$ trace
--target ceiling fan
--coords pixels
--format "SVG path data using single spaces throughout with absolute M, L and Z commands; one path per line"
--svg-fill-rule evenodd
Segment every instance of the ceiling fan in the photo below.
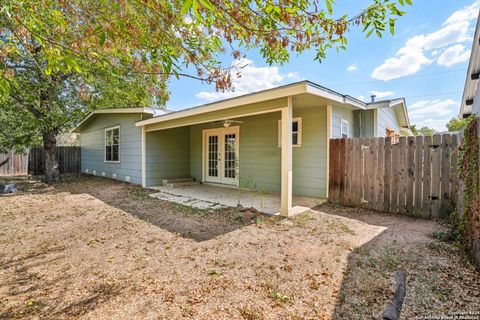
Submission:
M 220 124 L 224 126 L 226 128 L 230 127 L 233 124 L 240 124 L 244 122 L 242 121 L 236 120 L 224 119 L 226 120 L 216 121 L 218 122 L 213 122 L 213 124 Z

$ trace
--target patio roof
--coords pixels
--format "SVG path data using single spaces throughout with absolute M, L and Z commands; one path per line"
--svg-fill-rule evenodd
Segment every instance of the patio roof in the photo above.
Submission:
M 365 110 L 369 104 L 348 95 L 344 95 L 332 90 L 309 81 L 302 81 L 294 83 L 241 96 L 206 104 L 161 115 L 145 120 L 137 121 L 135 126 L 139 127 L 153 124 L 197 115 L 205 113 L 218 111 L 246 105 L 253 104 L 283 98 L 306 94 L 326 99 L 338 104 L 347 105 L 353 108 Z

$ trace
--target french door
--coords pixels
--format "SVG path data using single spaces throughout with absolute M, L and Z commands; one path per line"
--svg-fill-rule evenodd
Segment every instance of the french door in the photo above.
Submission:
M 234 127 L 206 130 L 204 132 L 204 164 L 205 162 L 204 171 L 205 181 L 209 182 L 225 184 L 238 185 L 238 179 L 239 139 L 239 126 Z

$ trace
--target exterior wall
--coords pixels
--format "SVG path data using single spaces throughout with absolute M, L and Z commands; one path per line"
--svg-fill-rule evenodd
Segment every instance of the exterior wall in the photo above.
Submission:
M 145 144 L 146 148 L 146 185 L 151 186 L 160 185 L 162 180 L 166 178 L 190 177 L 190 127 L 181 127 L 179 128 L 170 129 L 159 131 L 147 132 Z
M 137 184 L 141 184 L 141 128 L 135 127 L 135 122 L 141 119 L 141 114 L 99 114 L 85 124 L 80 134 L 81 158 L 81 171 L 84 173 L 94 174 L 124 181 L 129 181 Z M 104 162 L 105 144 L 105 128 L 120 125 L 120 132 L 119 163 L 110 163 Z
M 480 92 L 479 83 L 477 82 L 475 94 L 473 101 L 472 109 L 472 113 L 478 115 L 476 116 L 480 116 Z
M 281 150 L 278 146 L 278 121 L 281 117 L 280 112 L 274 112 L 237 119 L 243 121 L 240 125 L 239 164 L 240 187 L 275 192 L 279 192 L 281 180 L 280 172 L 281 164 Z M 302 117 L 302 147 L 293 147 L 293 193 L 297 195 L 320 197 L 326 197 L 326 175 L 327 171 L 326 164 L 326 108 L 322 106 L 308 108 L 294 107 L 293 117 Z M 211 124 L 192 125 L 190 133 L 191 148 L 190 152 L 191 176 L 200 181 L 202 180 L 202 130 L 216 128 Z
M 397 132 L 399 132 L 401 128 L 396 114 L 394 108 L 378 108 L 377 111 L 377 117 L 378 121 L 377 128 L 377 136 L 381 137 L 385 137 L 386 135 L 386 129 L 388 128 L 392 129 Z
M 341 120 L 347 120 L 349 123 L 348 133 L 348 137 L 351 138 L 355 137 L 355 124 L 354 111 L 349 109 L 345 107 L 340 107 L 334 106 L 332 109 L 332 120 L 331 124 L 332 128 L 332 138 L 341 138 Z

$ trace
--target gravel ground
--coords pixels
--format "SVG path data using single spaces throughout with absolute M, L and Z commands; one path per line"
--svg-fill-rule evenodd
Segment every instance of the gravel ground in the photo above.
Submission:
M 427 235 L 444 229 L 435 222 L 325 205 L 293 219 L 283 219 L 262 216 L 250 211 L 240 212 L 234 209 L 211 212 L 194 209 L 148 197 L 149 191 L 133 185 L 100 178 L 81 176 L 48 187 L 31 178 L 15 178 L 21 192 L 0 198 L 0 319 L 253 319 L 376 319 L 391 298 L 394 272 L 403 268 L 408 272 L 407 295 L 403 314 L 405 319 L 420 315 L 479 309 L 479 275 L 458 248 Z

